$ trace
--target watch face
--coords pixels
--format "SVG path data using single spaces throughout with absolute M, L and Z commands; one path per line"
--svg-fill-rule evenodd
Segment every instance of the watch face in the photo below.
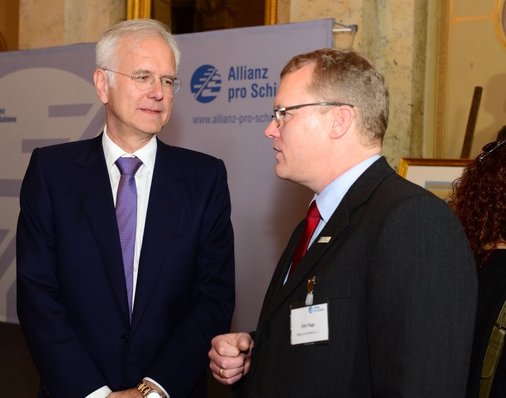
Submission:
M 149 392 L 146 396 L 146 398 L 161 398 L 161 396 L 158 392 L 154 391 Z

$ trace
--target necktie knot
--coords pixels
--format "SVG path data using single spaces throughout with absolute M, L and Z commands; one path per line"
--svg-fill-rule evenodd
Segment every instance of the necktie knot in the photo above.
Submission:
M 122 176 L 123 175 L 135 175 L 139 168 L 142 164 L 142 162 L 139 158 L 135 157 L 120 157 L 115 162 Z
M 316 203 L 316 201 L 313 201 L 310 206 L 307 213 L 307 219 L 313 219 L 313 222 L 315 221 L 314 219 L 317 219 L 319 222 L 320 217 L 321 217 L 317 206 Z

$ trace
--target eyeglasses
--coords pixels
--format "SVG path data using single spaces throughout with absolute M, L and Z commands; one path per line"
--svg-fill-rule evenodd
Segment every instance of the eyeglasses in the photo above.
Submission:
M 137 89 L 141 91 L 146 91 L 151 89 L 156 79 L 154 75 L 150 72 L 145 71 L 141 72 L 131 75 L 123 73 L 106 68 L 102 68 L 103 70 L 114 73 L 124 76 L 129 77 L 134 83 Z M 162 89 L 166 92 L 175 93 L 179 92 L 180 86 L 180 80 L 175 76 L 162 76 L 158 78 L 160 80 Z
M 346 106 L 355 107 L 349 104 L 338 102 L 318 102 L 316 103 L 310 103 L 302 104 L 286 107 L 279 107 L 273 109 L 272 119 L 276 122 L 277 127 L 280 127 L 281 122 L 283 117 L 285 116 L 288 111 L 310 106 Z
M 482 148 L 482 152 L 478 157 L 478 162 L 481 164 L 485 158 L 495 151 L 497 149 L 506 144 L 506 140 L 501 140 L 497 141 L 491 142 L 487 144 Z

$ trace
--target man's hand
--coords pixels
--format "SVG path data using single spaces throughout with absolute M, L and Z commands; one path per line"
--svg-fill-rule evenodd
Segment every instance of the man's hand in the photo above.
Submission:
M 212 341 L 212 347 L 209 352 L 210 366 L 214 378 L 223 384 L 228 385 L 232 384 L 239 380 L 242 376 L 247 374 L 250 368 L 252 351 L 254 343 L 250 335 L 246 333 L 231 333 L 214 337 Z

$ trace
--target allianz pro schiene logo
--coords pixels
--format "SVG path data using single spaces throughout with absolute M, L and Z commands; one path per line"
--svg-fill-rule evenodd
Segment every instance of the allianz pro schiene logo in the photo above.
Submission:
M 249 98 L 271 98 L 275 97 L 277 89 L 277 83 L 269 81 L 270 77 L 269 68 L 265 67 L 250 67 L 246 65 L 236 65 L 228 67 L 227 78 L 224 83 L 219 71 L 215 66 L 208 64 L 204 64 L 196 69 L 191 78 L 191 92 L 196 100 L 201 103 L 208 103 L 216 99 L 224 87 L 223 94 L 227 94 L 227 100 L 229 103 L 237 100 Z
M 216 67 L 207 64 L 199 67 L 193 74 L 191 80 L 191 91 L 197 101 L 203 103 L 208 103 L 214 100 L 217 96 L 221 89 L 222 79 Z

